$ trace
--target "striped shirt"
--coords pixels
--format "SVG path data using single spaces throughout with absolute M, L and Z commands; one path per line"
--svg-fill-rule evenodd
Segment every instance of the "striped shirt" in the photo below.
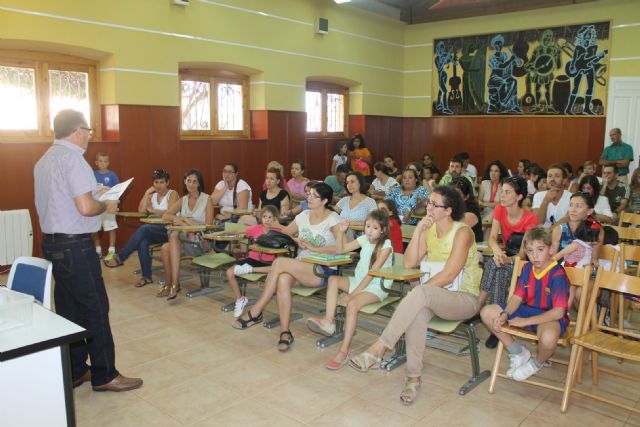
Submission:
M 548 310 L 559 307 L 567 310 L 568 306 L 569 288 L 570 284 L 563 267 L 554 261 L 539 274 L 534 271 L 533 264 L 529 262 L 524 266 L 521 274 L 517 282 L 514 294 L 520 297 L 526 305 L 544 310 Z

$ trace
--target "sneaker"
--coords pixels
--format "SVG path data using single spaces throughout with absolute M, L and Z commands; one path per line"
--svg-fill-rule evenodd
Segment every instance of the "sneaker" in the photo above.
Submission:
M 537 367 L 532 357 L 527 362 L 512 371 L 512 378 L 517 381 L 524 381 L 533 375 L 539 372 L 543 367 Z
M 235 276 L 239 276 L 252 273 L 253 269 L 253 267 L 246 263 L 241 265 L 236 265 L 234 268 L 234 274 Z
M 509 354 L 510 363 L 510 367 L 507 371 L 506 375 L 509 377 L 512 377 L 515 370 L 526 363 L 531 357 L 530 351 L 524 346 L 523 349 L 520 353 L 516 354 Z
M 335 323 L 330 323 L 328 324 L 324 322 L 323 323 L 323 319 L 313 318 L 309 318 L 307 321 L 307 325 L 311 331 L 324 335 L 328 337 L 334 335 L 336 328 Z
M 103 257 L 103 260 L 105 261 L 109 261 L 114 258 L 114 254 L 113 252 L 109 252 L 106 256 Z
M 235 301 L 234 312 L 234 317 L 237 318 L 241 316 L 248 302 L 248 299 L 244 296 L 243 296 Z

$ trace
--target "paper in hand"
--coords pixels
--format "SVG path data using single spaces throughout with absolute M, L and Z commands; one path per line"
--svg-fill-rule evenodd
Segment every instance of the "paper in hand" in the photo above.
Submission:
M 133 177 L 125 181 L 115 185 L 108 190 L 99 197 L 99 201 L 115 200 L 119 200 L 122 195 L 128 187 L 134 178 Z

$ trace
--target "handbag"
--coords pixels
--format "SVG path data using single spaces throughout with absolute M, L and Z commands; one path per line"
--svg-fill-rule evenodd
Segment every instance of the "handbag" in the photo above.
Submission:
M 368 165 L 366 162 L 360 159 L 356 159 L 355 162 L 355 167 L 360 170 L 365 169 Z
M 524 236 L 524 233 L 517 232 L 513 232 L 508 239 L 505 246 L 505 254 L 510 257 L 515 256 L 519 254 Z
M 288 249 L 292 254 L 293 257 L 297 251 L 297 245 L 292 237 L 282 232 L 274 230 L 270 230 L 270 231 L 260 236 L 255 239 L 255 243 L 260 246 L 268 248 L 280 249 L 281 248 Z
M 422 285 L 426 283 L 430 278 L 441 272 L 444 268 L 446 261 L 431 261 L 424 258 L 420 264 L 420 269 L 423 274 L 420 279 L 420 284 Z M 445 289 L 456 292 L 460 291 L 462 283 L 464 271 L 463 267 L 458 274 L 449 285 L 444 286 Z

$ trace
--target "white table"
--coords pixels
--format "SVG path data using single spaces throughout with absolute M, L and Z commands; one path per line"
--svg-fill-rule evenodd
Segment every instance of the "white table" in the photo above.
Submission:
M 0 381 L 2 392 L 0 400 L 0 424 L 8 426 L 76 426 L 69 349 L 70 343 L 89 337 L 89 331 L 34 303 L 32 326 L 0 332 Z

